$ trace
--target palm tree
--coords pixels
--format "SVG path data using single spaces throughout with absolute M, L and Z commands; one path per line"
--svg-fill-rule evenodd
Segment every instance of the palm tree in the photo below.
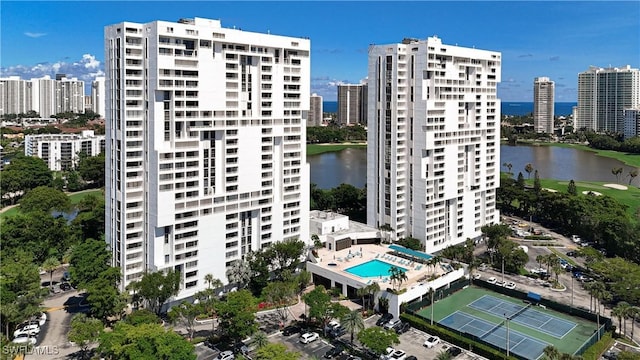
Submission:
M 341 318 L 341 323 L 344 327 L 350 334 L 350 341 L 353 345 L 354 333 L 362 331 L 364 328 L 364 320 L 361 313 L 357 310 L 353 310 L 345 315 Z
M 267 335 L 264 331 L 259 331 L 254 334 L 252 343 L 255 344 L 258 349 L 263 347 L 269 344 L 269 340 Z
M 48 257 L 44 262 L 42 266 L 43 270 L 49 273 L 50 275 L 50 288 L 53 289 L 53 285 L 52 278 L 53 274 L 58 267 L 60 266 L 60 262 L 58 261 L 56 257 Z
M 451 360 L 452 358 L 452 357 L 449 353 L 444 350 L 441 350 L 437 355 L 435 359 L 436 360 Z
M 552 269 L 555 275 L 555 280 L 556 284 L 559 284 L 559 275 L 563 270 L 563 269 L 560 264 L 559 261 L 555 261 L 552 265 Z
M 557 360 L 559 359 L 561 354 L 558 349 L 551 345 L 550 345 L 546 347 L 545 347 L 543 351 L 544 358 L 542 359 L 549 360 Z
M 223 285 L 222 281 L 216 278 L 214 278 L 212 274 L 206 274 L 204 278 L 205 282 L 208 284 L 208 288 L 211 289 L 215 289 L 223 286 Z
M 631 185 L 631 183 L 634 179 L 634 178 L 638 176 L 638 170 L 636 169 L 632 170 L 630 170 L 628 175 L 627 176 L 629 177 L 629 181 L 628 185 Z
M 389 270 L 391 283 L 393 284 L 396 283 L 398 287 L 398 291 L 399 290 L 402 282 L 408 280 L 408 278 L 405 272 L 399 268 L 394 266 L 392 266 Z
M 356 291 L 356 295 L 362 299 L 362 305 L 363 311 L 366 307 L 365 306 L 365 296 L 369 295 L 368 294 L 368 291 L 367 286 L 363 286 L 363 287 L 357 289 Z
M 626 337 L 626 319 L 628 315 L 629 311 L 631 307 L 629 303 L 625 301 L 620 301 L 612 310 L 611 312 L 613 316 L 618 317 L 619 323 L 619 325 L 618 330 L 621 335 L 623 334 L 623 328 L 625 332 L 624 336 L 625 335 Z M 625 324 L 624 329 L 622 325 L 623 321 L 623 317 L 624 319 Z
M 630 317 L 632 321 L 631 322 L 632 325 L 631 330 L 631 339 L 633 339 L 634 335 L 634 325 L 637 317 L 638 318 L 640 315 L 640 307 L 638 306 L 631 306 L 629 310 L 629 317 Z
M 614 176 L 615 174 L 618 184 L 620 179 L 619 180 L 621 173 L 622 175 L 623 169 L 622 167 L 613 167 L 611 171 Z
M 605 301 L 611 297 L 611 295 L 606 289 L 605 284 L 599 281 L 595 281 L 589 291 L 596 300 L 596 305 L 597 309 L 596 313 L 597 317 L 598 335 L 598 340 L 600 340 L 600 321 L 599 323 L 600 307 L 602 301 Z
M 369 298 L 369 301 L 371 309 L 373 309 L 375 295 L 381 290 L 380 286 L 377 282 L 373 282 L 373 283 L 367 286 L 366 287 Z
M 528 179 L 530 179 L 530 175 L 532 171 L 533 172 L 534 169 L 532 164 L 531 163 L 527 163 L 524 168 L 525 170 L 528 174 Z

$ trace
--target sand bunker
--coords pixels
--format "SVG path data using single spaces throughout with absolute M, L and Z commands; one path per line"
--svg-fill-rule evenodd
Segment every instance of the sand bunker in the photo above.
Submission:
M 602 194 L 598 192 L 594 191 L 583 191 L 582 194 L 586 195 L 590 195 L 601 196 Z
M 550 192 L 556 193 L 557 191 L 558 190 L 547 188 L 543 188 L 543 190 Z
M 622 190 L 627 190 L 628 188 L 627 186 L 618 184 L 604 184 L 603 186 L 615 189 Z

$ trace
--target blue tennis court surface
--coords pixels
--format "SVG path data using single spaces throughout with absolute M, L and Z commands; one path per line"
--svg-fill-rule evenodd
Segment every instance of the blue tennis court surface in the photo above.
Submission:
M 506 350 L 507 338 L 507 330 L 504 322 L 497 324 L 492 323 L 460 311 L 456 311 L 445 318 L 439 321 L 439 323 L 452 329 L 474 335 L 479 338 L 502 349 Z M 543 354 L 544 348 L 550 344 L 541 341 L 514 330 L 510 329 L 508 333 L 509 341 L 509 351 L 512 353 L 527 359 L 537 359 Z
M 541 312 L 533 308 L 507 301 L 488 295 L 484 296 L 467 305 L 470 307 L 502 318 L 509 317 L 511 321 L 544 333 L 560 339 L 563 337 L 578 325 L 574 322 L 556 317 L 552 315 Z

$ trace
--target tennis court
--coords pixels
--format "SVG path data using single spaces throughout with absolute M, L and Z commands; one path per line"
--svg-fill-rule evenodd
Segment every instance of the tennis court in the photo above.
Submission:
M 416 310 L 416 314 L 428 320 L 433 316 L 434 322 L 462 334 L 467 333 L 477 340 L 506 351 L 506 325 L 505 320 L 509 317 L 509 350 L 513 355 L 523 359 L 537 359 L 541 357 L 542 351 L 547 345 L 552 345 L 562 353 L 575 354 L 584 344 L 591 340 L 598 325 L 594 322 L 550 309 L 529 305 L 521 300 L 480 287 L 470 286 L 439 299 L 435 303 Z
M 510 328 L 508 332 L 504 321 L 497 324 L 486 321 L 461 311 L 457 311 L 438 322 L 455 330 L 473 335 L 500 348 L 507 348 L 507 336 L 509 340 L 509 352 L 528 359 L 537 359 L 542 355 L 545 347 L 550 344 L 538 340 Z
M 486 295 L 468 304 L 469 307 L 479 310 L 501 317 L 507 317 L 512 321 L 550 335 L 561 339 L 578 325 L 574 322 L 562 319 L 552 315 L 541 312 L 532 307 L 531 304 L 525 306 L 508 301 L 505 301 L 490 295 Z

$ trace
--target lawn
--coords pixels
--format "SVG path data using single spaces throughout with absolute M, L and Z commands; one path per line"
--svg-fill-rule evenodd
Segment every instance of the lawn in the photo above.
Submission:
M 610 182 L 580 181 L 576 181 L 576 186 L 578 194 L 581 196 L 583 191 L 594 191 L 611 197 L 628 206 L 627 213 L 634 219 L 636 219 L 635 215 L 640 205 L 640 189 L 629 185 L 627 190 L 620 190 L 603 186 L 605 184 L 612 183 Z M 569 181 L 549 179 L 541 179 L 540 182 L 542 188 L 547 188 L 557 190 L 558 192 L 567 193 L 567 190 Z M 529 185 L 533 185 L 533 180 L 528 181 Z
M 358 144 L 360 143 L 351 143 L 347 144 L 307 144 L 306 148 L 307 150 L 307 156 L 316 155 L 328 152 L 337 152 L 343 150 L 347 148 L 366 148 L 366 143 Z

